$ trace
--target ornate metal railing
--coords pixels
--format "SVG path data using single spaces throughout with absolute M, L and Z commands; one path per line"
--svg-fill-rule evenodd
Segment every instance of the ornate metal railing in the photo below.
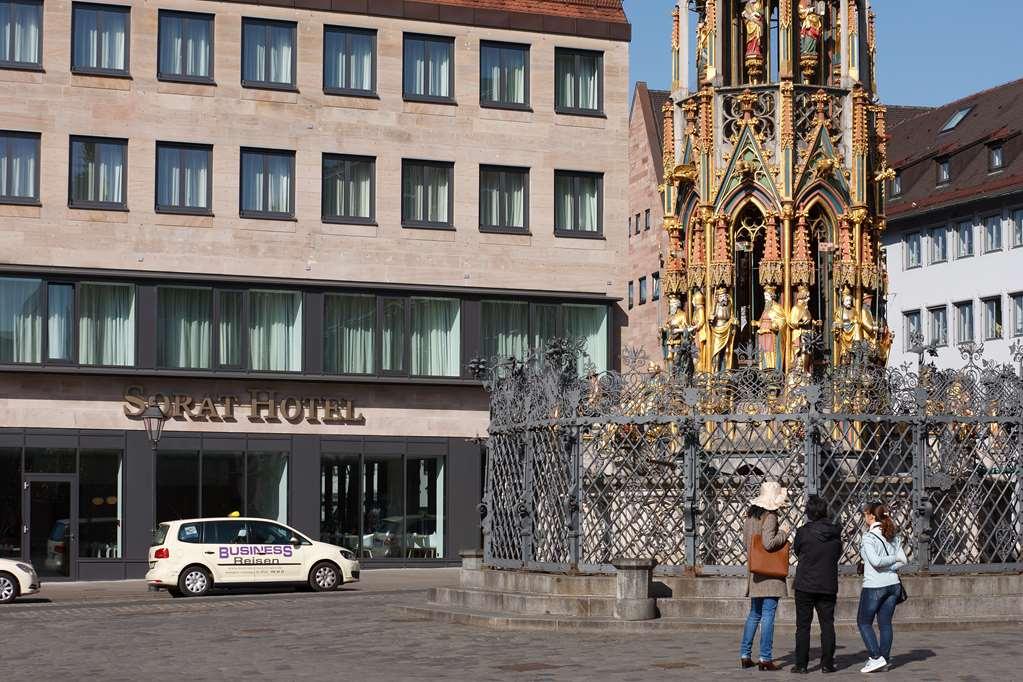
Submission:
M 716 376 L 687 376 L 647 368 L 644 357 L 632 356 L 624 373 L 580 371 L 577 348 L 559 342 L 523 362 L 473 363 L 492 395 L 492 419 L 487 445 L 486 488 L 482 507 L 487 565 L 550 571 L 606 572 L 618 556 L 654 556 L 663 572 L 742 573 L 745 560 L 741 525 L 762 480 L 777 480 L 788 488 L 792 504 L 782 512 L 783 523 L 793 529 L 801 523 L 803 502 L 811 493 L 825 497 L 844 535 L 843 571 L 855 571 L 863 503 L 880 499 L 892 508 L 915 570 L 937 572 L 1021 571 L 1023 560 L 1023 370 L 983 361 L 980 349 L 964 347 L 965 366 L 952 372 L 925 365 L 887 369 L 857 360 L 814 376 L 783 375 L 751 368 Z M 1023 364 L 1023 346 L 1015 346 L 1016 362 Z

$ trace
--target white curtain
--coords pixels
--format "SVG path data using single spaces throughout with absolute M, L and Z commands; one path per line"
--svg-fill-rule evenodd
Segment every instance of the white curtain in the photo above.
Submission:
M 559 53 L 556 58 L 556 92 L 557 106 L 565 108 L 571 108 L 576 106 L 576 102 L 575 55 L 571 54 Z
M 241 291 L 220 291 L 219 296 L 218 350 L 219 364 L 226 367 L 239 367 L 242 363 L 242 307 L 243 296 Z
M 481 225 L 489 227 L 523 228 L 525 224 L 525 193 L 528 174 L 518 171 L 504 171 L 486 170 L 481 172 L 480 190 L 481 208 Z
M 404 364 L 405 342 L 405 305 L 402 299 L 385 299 L 383 306 L 382 342 L 382 371 L 402 371 L 406 368 Z
M 599 177 L 590 175 L 557 174 L 555 179 L 556 203 L 556 229 L 589 232 L 597 232 L 599 225 Z
M 39 138 L 31 138 L 12 135 L 7 137 L 0 136 L 0 197 L 32 198 L 37 197 L 36 178 L 39 148 Z
M 558 107 L 592 110 L 599 109 L 599 65 L 600 55 L 563 52 L 556 56 L 556 97 Z
M 42 21 L 42 3 L 15 1 L 0 3 L 0 59 L 23 64 L 37 64 L 41 63 L 40 40 Z
M 583 348 L 587 361 L 593 364 L 598 372 L 607 371 L 608 345 L 607 322 L 607 306 L 574 304 L 563 305 L 565 336 L 571 339 L 582 340 L 584 344 Z M 580 372 L 584 372 L 586 368 L 580 363 Z
M 557 324 L 560 307 L 556 304 L 537 304 L 534 309 L 534 332 L 532 342 L 532 348 L 539 350 L 545 348 L 549 342 L 557 337 Z
M 449 222 L 449 184 L 450 166 L 422 164 L 408 164 L 405 169 L 405 188 L 403 194 L 404 203 L 403 216 L 406 220 L 445 224 Z
M 333 30 L 326 34 L 326 41 L 325 82 L 328 87 L 367 91 L 372 91 L 372 72 L 374 45 L 374 38 L 371 34 Z
M 367 219 L 371 217 L 371 187 L 373 168 L 372 162 L 366 160 L 346 159 L 329 159 L 324 162 L 325 185 L 324 190 L 326 199 L 325 203 L 330 215 L 334 217 L 354 217 Z
M 248 211 L 264 211 L 264 164 L 262 155 L 254 152 L 242 152 L 242 209 Z
M 243 29 L 243 36 L 245 48 L 243 58 L 243 80 L 256 82 L 265 80 L 267 52 L 266 39 L 266 25 L 254 22 L 244 22 Z
M 524 302 L 492 301 L 483 300 L 481 304 L 482 350 L 482 357 L 487 359 L 494 358 L 506 359 L 513 357 L 523 360 L 529 349 L 529 304 Z
M 203 18 L 194 18 L 177 15 L 160 15 L 160 56 L 159 71 L 164 74 L 197 77 L 208 77 L 210 73 L 210 59 L 212 43 L 212 20 Z
M 481 50 L 481 89 L 483 101 L 510 104 L 525 104 L 525 82 L 527 50 L 515 47 L 483 46 Z
M 275 83 L 291 83 L 292 79 L 293 46 L 294 28 L 289 26 L 270 25 L 269 68 L 268 81 Z
M 160 147 L 158 157 L 158 204 L 167 207 L 196 208 L 209 208 L 207 192 L 210 153 L 206 150 L 187 148 Z
M 159 289 L 158 304 L 158 363 L 160 367 L 171 368 L 206 369 L 211 367 L 210 356 L 212 344 L 212 293 L 207 289 L 165 287 Z
M 406 39 L 404 54 L 404 81 L 406 94 L 446 98 L 451 96 L 451 64 L 453 45 L 450 41 L 443 40 L 415 39 Z
M 132 366 L 135 362 L 135 294 L 133 285 L 82 283 L 79 287 L 79 361 L 85 365 Z
M 293 156 L 282 154 L 267 154 L 256 152 L 243 152 L 242 157 L 243 172 L 242 201 L 243 210 L 263 212 L 291 214 L 291 189 L 293 165 Z
M 127 70 L 126 48 L 128 12 L 111 9 L 101 9 L 93 7 L 75 6 L 74 66 L 110 70 Z
M 74 198 L 81 201 L 108 203 L 123 203 L 123 186 L 126 146 L 122 143 L 112 143 L 75 141 L 73 145 L 73 184 Z
M 255 82 L 266 82 L 284 84 L 292 84 L 294 52 L 295 27 L 290 25 L 268 24 L 256 22 L 247 22 L 244 27 L 245 51 L 243 68 L 244 80 Z
M 267 156 L 268 211 L 274 213 L 291 213 L 291 207 L 292 157 L 283 155 L 275 154 Z
M 42 349 L 42 280 L 15 278 L 0 278 L 0 362 L 12 363 L 37 363 L 41 361 Z
M 255 290 L 250 292 L 249 336 L 251 369 L 265 371 L 301 371 L 302 331 L 301 294 L 294 292 L 261 291 Z
M 65 284 L 50 284 L 48 288 L 48 358 L 53 360 L 72 361 L 73 347 L 74 286 Z
M 424 298 L 413 298 L 411 302 L 412 308 L 411 335 L 412 374 L 427 376 L 458 376 L 460 372 L 460 302 L 456 299 Z
M 374 296 L 360 295 L 326 295 L 325 334 L 326 344 L 324 362 L 325 371 L 329 374 L 368 374 L 374 372 L 374 360 L 373 356 L 376 314 L 376 300 Z
M 1014 336 L 1023 336 L 1023 294 L 1017 294 L 1012 297 L 1013 315 L 1013 320 Z

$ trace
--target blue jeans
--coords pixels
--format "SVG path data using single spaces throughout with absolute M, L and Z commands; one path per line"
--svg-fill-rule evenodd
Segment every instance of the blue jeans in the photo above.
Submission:
M 741 657 L 751 659 L 753 641 L 759 625 L 761 633 L 759 655 L 761 661 L 768 662 L 773 660 L 773 642 L 775 617 L 779 599 L 775 597 L 751 598 L 751 606 L 744 629 L 740 650 Z
M 886 661 L 890 661 L 893 638 L 892 620 L 897 604 L 897 600 L 901 592 L 901 584 L 897 584 L 878 588 L 862 588 L 858 611 L 857 622 L 862 638 L 871 658 L 884 657 Z M 873 624 L 876 617 L 880 637 L 880 642 L 874 631 Z

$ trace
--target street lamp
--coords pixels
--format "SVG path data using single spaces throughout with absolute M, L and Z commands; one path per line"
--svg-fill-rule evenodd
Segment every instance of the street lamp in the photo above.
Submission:
M 164 426 L 168 418 L 166 414 L 159 405 L 153 403 L 149 403 L 140 416 L 142 420 L 149 440 L 155 453 L 159 442 L 161 438 Z

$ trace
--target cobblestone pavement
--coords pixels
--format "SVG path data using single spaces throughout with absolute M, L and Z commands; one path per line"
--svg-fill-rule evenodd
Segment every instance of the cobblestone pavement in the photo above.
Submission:
M 400 615 L 391 606 L 422 604 L 428 584 L 451 585 L 457 577 L 453 570 L 404 571 L 365 571 L 362 584 L 329 595 L 296 593 L 233 593 L 201 599 L 169 599 L 163 594 L 145 593 L 142 582 L 54 586 L 46 591 L 52 602 L 21 603 L 0 609 L 0 676 L 7 681 L 69 678 L 114 680 L 171 679 L 542 680 L 615 680 L 792 679 L 788 672 L 773 674 L 735 669 L 737 633 L 681 632 L 634 635 L 565 634 L 484 630 L 436 623 Z M 1018 666 L 1019 630 L 896 634 L 895 668 L 879 677 L 890 680 L 1022 680 L 1023 672 Z M 861 644 L 846 637 L 839 649 L 840 679 L 856 675 L 864 657 Z M 789 664 L 790 641 L 779 635 L 775 648 Z

